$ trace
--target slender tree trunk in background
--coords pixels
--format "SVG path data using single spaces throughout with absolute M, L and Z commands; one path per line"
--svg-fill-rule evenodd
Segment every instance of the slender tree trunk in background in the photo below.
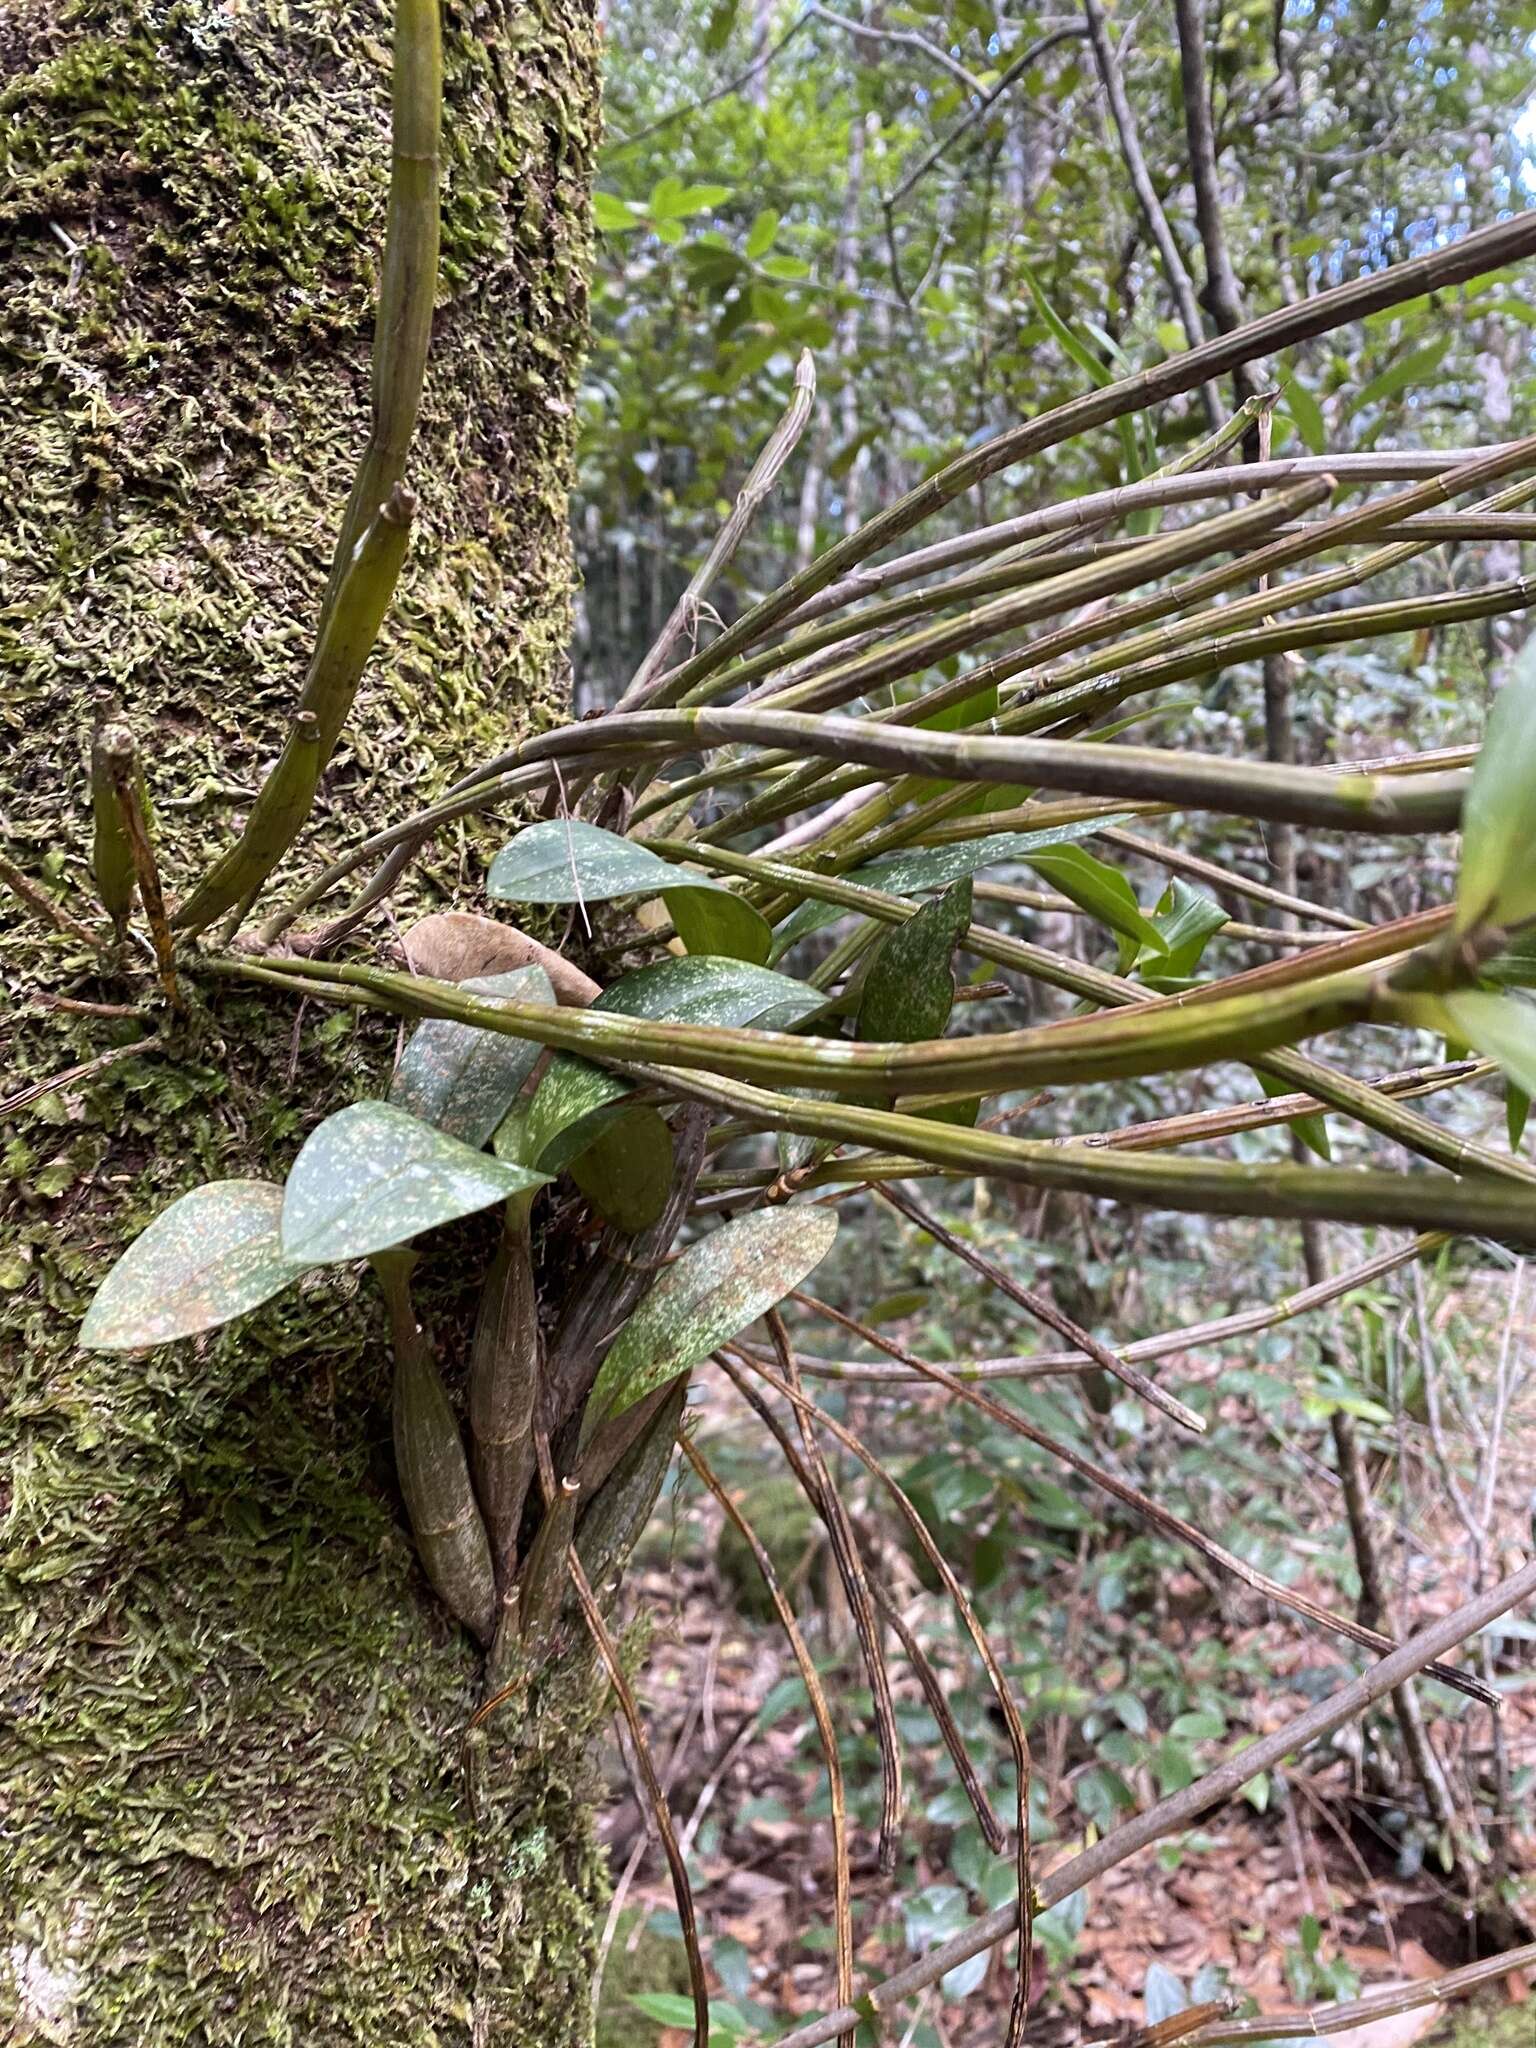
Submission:
M 385 1345 L 370 1296 L 331 1279 L 212 1341 L 142 1358 L 79 1354 L 72 1340 L 92 1288 L 122 1243 L 194 1180 L 284 1171 L 312 1119 L 380 1081 L 395 1033 L 200 990 L 165 1049 L 48 1096 L 8 1132 L 0 1260 L 6 1701 L 20 1722 L 2 1748 L 0 2035 L 29 2042 L 566 2047 L 584 2040 L 599 1875 L 584 1762 L 595 1704 L 589 1676 L 547 1686 L 488 1752 L 465 1748 L 480 1660 L 427 1593 L 401 1528 L 390 1457 Z M 0 538 L 1 812 L 12 857 L 89 916 L 85 758 L 96 693 L 111 691 L 141 735 L 172 890 L 227 840 L 295 701 L 342 505 L 365 431 L 372 296 L 388 167 L 389 8 L 379 0 L 291 0 L 282 8 L 17 0 L 0 35 L 4 536 Z M 409 469 L 422 506 L 398 606 L 327 784 L 320 841 L 392 818 L 564 701 L 571 568 L 566 522 L 575 376 L 583 347 L 598 60 L 589 0 L 452 0 L 446 11 L 447 106 L 442 288 L 421 435 Z M 85 949 L 23 918 L 0 902 L 10 996 L 1 1096 L 145 1033 L 142 1020 L 47 1010 L 34 996 L 122 997 Z M 450 1333 L 461 1306 L 441 1281 L 435 1313 Z
M 1220 332 L 1232 332 L 1245 318 L 1241 289 L 1228 251 L 1220 205 L 1219 177 L 1204 46 L 1205 26 L 1203 0 L 1175 0 L 1185 124 L 1198 222 L 1206 266 L 1205 302 Z M 1331 1433 L 1360 1587 L 1357 1611 L 1364 1624 L 1391 1632 L 1395 1626 L 1373 1526 L 1369 1482 L 1352 1418 L 1340 1409 L 1331 1416 Z M 1445 1775 L 1431 1743 L 1416 1688 L 1410 1681 L 1391 1695 L 1405 1754 L 1436 1825 L 1451 1835 L 1457 1831 L 1457 1818 Z M 1279 653 L 1263 662 L 1263 705 L 1267 757 L 1290 766 L 1298 757 L 1292 675 L 1294 657 Z M 1273 886 L 1294 897 L 1298 890 L 1296 832 L 1290 824 L 1270 824 L 1267 835 Z M 1325 1233 L 1322 1224 L 1309 1220 L 1299 1230 L 1307 1285 L 1323 1284 L 1328 1275 Z M 1261 388 L 1262 365 L 1248 363 L 1234 375 L 1234 403 L 1240 405 Z M 1290 1151 L 1298 1161 L 1306 1160 L 1306 1146 L 1293 1130 Z M 1295 928 L 1295 914 L 1277 910 L 1273 921 L 1282 928 Z M 1259 437 L 1244 445 L 1250 460 L 1264 452 Z
M 857 369 L 861 307 L 856 292 L 858 273 L 858 227 L 866 158 L 866 124 L 861 114 L 850 123 L 847 191 L 839 240 L 836 275 L 839 289 L 849 293 L 849 303 L 839 318 L 835 345 L 843 382 L 839 400 L 840 428 L 845 446 L 851 446 L 860 431 L 860 390 Z M 860 525 L 871 454 L 866 445 L 858 450 L 847 469 L 843 498 L 843 534 L 852 534 Z
M 817 418 L 799 498 L 796 540 L 796 569 L 803 570 L 817 554 L 827 463 L 836 442 L 832 402 L 824 398 L 818 405 Z M 851 294 L 857 279 L 858 257 L 857 235 L 866 157 L 866 128 L 863 116 L 856 113 L 849 126 L 847 175 L 842 212 L 833 258 L 833 276 L 838 288 Z M 859 424 L 859 393 L 856 372 L 860 311 L 858 301 L 852 298 L 839 318 L 832 349 L 843 381 L 837 410 L 844 443 L 854 440 Z M 869 469 L 868 451 L 862 449 L 845 476 L 843 531 L 852 532 L 859 524 L 859 509 Z

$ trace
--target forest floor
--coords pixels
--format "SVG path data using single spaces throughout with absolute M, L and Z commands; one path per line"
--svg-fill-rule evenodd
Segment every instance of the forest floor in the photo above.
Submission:
M 1473 1920 L 1432 1852 L 1415 1863 L 1394 1839 L 1392 1801 L 1372 1787 L 1373 1760 L 1357 1734 L 1309 1751 L 1272 1784 L 1263 1810 L 1241 1799 L 1214 1811 L 1202 1827 L 1129 1859 L 1091 1887 L 1072 1951 L 1036 1947 L 1030 2043 L 1037 2048 L 1126 2040 L 1146 2023 L 1149 1974 L 1171 1973 L 1184 1986 L 1214 1968 L 1264 2013 L 1319 2005 L 1402 1979 L 1431 1979 L 1488 1953 L 1490 1922 Z M 653 1530 L 634 1596 L 651 1621 L 639 1682 L 652 1748 L 687 1855 L 718 1997 L 759 2031 L 835 2005 L 830 1939 L 830 1832 L 820 1760 L 803 1695 L 793 1695 L 794 1665 L 775 1625 L 741 1617 L 721 1562 L 714 1510 L 693 1504 L 681 1512 L 700 1527 Z M 853 1901 L 861 1982 L 874 1983 L 995 1899 L 959 1882 L 949 1860 L 955 1816 L 943 1754 L 910 1759 L 906 1860 L 891 1880 L 877 1872 L 867 1745 L 863 1802 L 854 1793 Z M 668 1878 L 615 1749 L 606 1830 L 617 1890 L 602 1995 L 602 2048 L 685 2048 L 688 2037 L 632 2003 L 635 1995 L 685 1993 L 687 1980 Z M 1270 1681 L 1248 1688 L 1245 1733 L 1258 1736 L 1296 1714 L 1300 1696 L 1337 1683 L 1336 1649 L 1248 1598 L 1220 1618 L 1158 1620 L 1176 1647 L 1193 1630 L 1221 1626 Z M 1343 2048 L 1405 2048 L 1434 2039 L 1463 2048 L 1536 2048 L 1536 1975 L 1511 1971 L 1448 2018 L 1431 2007 L 1331 2038 Z M 1508 1644 L 1513 1683 L 1503 1715 L 1510 1770 L 1521 1793 L 1507 1847 L 1512 1907 L 1500 1946 L 1536 1935 L 1536 1826 L 1528 1786 L 1536 1772 L 1536 1688 L 1531 1641 Z M 928 1991 L 885 2038 L 919 2048 L 994 2048 L 1010 1998 L 1012 1957 L 1006 1944 L 962 2000 Z M 1068 1794 L 1072 1772 L 1085 1766 L 1041 1718 L 1033 1735 L 1036 1771 L 1046 1771 L 1060 1833 L 1037 1851 L 1042 1872 L 1080 1846 L 1082 1822 Z M 1454 1762 L 1461 1744 L 1486 1742 L 1487 1715 L 1441 1714 L 1436 1688 L 1422 1692 L 1435 1741 Z M 815 1643 L 840 1731 L 858 1722 L 852 1659 L 840 1661 Z M 1455 1602 L 1445 1582 L 1403 1624 L 1420 1624 Z M 922 1711 L 915 1683 L 897 1683 L 898 1710 Z M 926 1920 L 910 1911 L 914 1885 L 934 1910 Z M 1511 1478 L 1529 1498 L 1528 1472 Z

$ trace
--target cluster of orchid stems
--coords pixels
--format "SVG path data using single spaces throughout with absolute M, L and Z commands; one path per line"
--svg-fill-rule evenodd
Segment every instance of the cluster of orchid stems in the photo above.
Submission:
M 1505 687 L 1486 747 L 1308 769 L 1119 740 L 1169 707 L 1161 693 L 1263 658 L 1520 611 L 1536 598 L 1529 578 L 1439 595 L 1313 608 L 1454 540 L 1531 536 L 1536 436 L 1477 450 L 1222 463 L 1274 400 L 1262 394 L 1173 464 L 985 527 L 963 527 L 966 495 L 1062 446 L 1117 421 L 1155 425 L 1160 407 L 1251 361 L 1536 254 L 1536 214 L 1524 214 L 1266 317 L 974 446 L 708 638 L 706 601 L 811 415 L 810 361 L 725 530 L 612 711 L 518 741 L 414 816 L 358 841 L 280 902 L 271 879 L 303 837 L 408 556 L 414 502 L 406 481 L 437 277 L 440 56 L 436 0 L 398 0 L 393 173 L 374 362 L 373 419 L 290 733 L 238 836 L 206 875 L 162 881 L 134 734 L 114 716 L 93 749 L 94 871 L 115 940 L 147 940 L 172 1016 L 215 980 L 419 1020 L 387 1102 L 348 1107 L 314 1131 L 283 1189 L 243 1180 L 199 1190 L 152 1225 L 102 1287 L 84 1341 L 135 1346 L 214 1327 L 323 1265 L 371 1260 L 393 1330 L 397 1467 L 423 1568 L 486 1651 L 483 1723 L 506 1711 L 583 1623 L 617 1690 L 676 1882 L 704 2048 L 708 2002 L 685 1866 L 602 1609 L 664 1481 L 693 1368 L 712 1357 L 780 1450 L 824 1524 L 868 1676 L 883 1765 L 881 1855 L 893 1867 L 905 1806 L 887 1635 L 922 1688 L 988 1844 L 1018 1860 L 1018 1900 L 862 1999 L 856 1995 L 847 1806 L 834 1726 L 814 1664 L 766 1549 L 691 1437 L 685 1454 L 762 1566 L 810 1696 L 830 1776 L 839 2010 L 790 2034 L 784 2048 L 816 2048 L 1017 1930 L 1011 2048 L 1028 2011 L 1031 1916 L 1260 1770 L 1261 1742 L 1039 1881 L 1031 1871 L 1025 1715 L 968 1592 L 881 1457 L 806 1392 L 812 1379 L 943 1393 L 1031 1442 L 1171 1540 L 1382 1661 L 1283 1733 L 1287 1749 L 1422 1669 L 1492 1705 L 1483 1681 L 1436 1660 L 1533 1587 L 1530 1568 L 1403 1647 L 1262 1577 L 1227 1547 L 991 1397 L 996 1380 L 1103 1372 L 1186 1432 L 1201 1418 L 1150 1366 L 1304 1315 L 1464 1234 L 1536 1246 L 1536 1169 L 1509 1148 L 1457 1135 L 1418 1107 L 1428 1096 L 1504 1077 L 1515 1131 L 1536 1078 L 1536 1018 L 1517 990 L 1536 980 L 1536 668 Z M 1388 1226 L 1412 1237 L 1288 1298 L 1119 1348 L 984 1258 L 911 1191 L 972 1176 L 1185 1212 Z M 1057 1347 L 940 1367 L 802 1289 L 852 1196 L 883 1201 L 1053 1336 Z M 1463 834 L 1456 901 L 1380 927 L 1252 881 L 1140 827 L 1204 814 L 1376 837 Z M 1000 1711 L 1016 1765 L 1012 1827 L 1000 1820 L 893 1587 L 879 1581 L 830 1474 L 828 1439 L 883 1488 L 962 1620 Z M 511 922 L 449 912 L 415 928 L 405 969 L 379 961 L 369 936 L 339 956 L 445 826 L 512 806 L 527 819 L 489 871 L 493 902 L 568 908 L 578 948 L 548 948 Z M 415 1236 L 497 1203 L 504 1222 L 479 1302 L 462 1422 L 410 1296 Z M 1238 1103 L 1060 1139 L 1007 1129 L 1063 1090 L 1234 1062 L 1253 1068 L 1264 1091 Z M 1399 1168 L 1257 1163 L 1182 1149 L 1271 1126 L 1313 1131 L 1326 1113 L 1355 1121 L 1405 1158 Z M 1364 1024 L 1440 1034 L 1449 1051 L 1368 1080 L 1302 1047 Z M 1048 948 L 1030 935 L 1042 910 L 1083 918 L 1117 942 L 1117 972 Z M 969 1028 L 1021 980 L 1069 995 L 1072 1014 L 1032 1028 Z M 787 1301 L 865 1355 L 846 1359 L 797 1345 L 776 1304 Z M 1149 913 L 1122 873 L 1126 859 L 1163 866 L 1168 891 Z M 1282 923 L 1236 924 L 1209 890 L 1285 916 Z M 1197 2016 L 1194 2043 L 1245 2039 L 1216 2012 Z M 943 538 L 894 554 L 923 520 L 947 511 Z

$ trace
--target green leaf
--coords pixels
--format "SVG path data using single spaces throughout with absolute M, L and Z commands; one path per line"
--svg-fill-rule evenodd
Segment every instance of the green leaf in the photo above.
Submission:
M 364 1099 L 328 1117 L 305 1141 L 289 1177 L 280 1216 L 283 1254 L 313 1264 L 348 1262 L 402 1244 L 425 1230 L 475 1212 L 507 1196 L 541 1185 L 547 1176 L 491 1158 L 391 1104 Z
M 1527 1094 L 1536 1094 L 1536 1006 L 1517 995 L 1503 996 L 1471 989 L 1444 996 L 1442 1004 L 1456 1033 L 1484 1056 L 1496 1060 L 1508 1079 Z
M 898 850 L 878 857 L 847 877 L 854 882 L 904 895 L 938 888 L 988 867 L 1014 861 L 1027 861 L 1034 852 L 1077 843 L 1133 818 L 1131 813 L 1101 816 L 1058 827 L 1032 832 L 997 833 L 940 847 Z
M 623 1327 L 604 1359 L 582 1423 L 583 1442 L 599 1423 L 627 1409 L 675 1375 L 686 1372 L 776 1304 L 805 1278 L 828 1252 L 837 1233 L 837 1217 L 831 1209 L 785 1207 L 758 1212 L 729 1222 L 690 1248 L 662 1274 Z
M 539 1059 L 543 1048 L 536 1041 L 519 1039 L 447 1019 L 425 1019 L 412 1034 L 390 1086 L 389 1102 L 472 1146 L 482 1147 L 503 1119 Z M 547 974 L 541 967 L 531 966 L 462 983 L 465 994 L 552 1005 L 557 1000 Z
M 1301 382 L 1293 378 L 1285 387 L 1285 398 L 1281 410 L 1289 416 L 1310 453 L 1321 456 L 1326 452 L 1328 436 L 1327 426 L 1317 401 Z
M 1062 844 L 1029 854 L 1026 864 L 1091 916 L 1132 941 L 1159 954 L 1166 950 L 1162 934 L 1141 909 L 1131 885 L 1120 871 L 1073 844 Z
M 917 723 L 918 730 L 957 732 L 979 725 L 996 716 L 999 707 L 997 686 L 993 684 L 980 690 L 958 703 L 947 706 L 920 719 Z M 954 783 L 946 779 L 917 777 L 910 781 L 909 802 L 921 803 L 952 788 Z M 976 808 L 985 803 L 989 792 L 984 784 L 976 791 Z
M 620 978 L 591 1007 L 633 1017 L 737 1027 L 754 1024 L 771 1012 L 772 1022 L 762 1028 L 785 1029 L 823 1007 L 823 995 L 798 981 L 751 962 L 693 955 L 661 961 Z M 556 1055 L 535 1094 L 526 1135 L 529 1157 L 551 1172 L 564 1168 L 598 1132 L 593 1114 L 631 1092 L 632 1083 L 573 1054 Z
M 678 177 L 669 175 L 661 180 L 652 190 L 646 207 L 653 220 L 660 222 L 680 220 L 696 213 L 712 209 L 731 196 L 731 187 L 715 184 L 702 184 L 684 187 Z
M 1183 1713 L 1175 1718 L 1168 1732 L 1173 1738 L 1187 1740 L 1218 1740 L 1226 1733 L 1227 1723 L 1220 1713 L 1207 1707 Z
M 1452 335 L 1448 326 L 1442 335 L 1427 346 L 1400 359 L 1368 383 L 1349 403 L 1348 412 L 1351 417 L 1411 386 L 1417 390 L 1426 384 L 1446 354 Z
M 1506 1124 L 1509 1146 L 1512 1153 L 1519 1151 L 1531 1105 L 1531 1095 L 1512 1082 L 1506 1082 L 1505 1095 Z
M 666 1206 L 673 1179 L 674 1153 L 670 1129 L 658 1111 L 643 1105 L 618 1114 L 570 1164 L 571 1176 L 600 1215 L 630 1235 L 641 1233 L 658 1220 Z
M 1513 674 L 1496 699 L 1462 813 L 1462 850 L 1455 928 L 1458 932 L 1486 922 L 1512 926 L 1536 915 L 1536 640 L 1531 640 L 1516 661 Z
M 942 1037 L 954 1004 L 953 956 L 971 921 L 973 883 L 969 877 L 953 883 L 946 891 L 883 936 L 863 984 L 856 1034 L 865 1041 L 911 1041 Z
M 675 928 L 690 956 L 720 956 L 761 964 L 767 961 L 772 943 L 772 929 L 758 910 L 741 896 L 724 888 L 693 885 L 668 888 L 662 892 Z
M 621 233 L 633 231 L 640 225 L 640 221 L 628 203 L 613 194 L 597 191 L 592 194 L 593 217 L 595 225 L 604 232 Z
M 1482 979 L 1501 987 L 1522 988 L 1536 988 L 1536 927 L 1529 927 L 1513 937 L 1508 947 L 1481 965 L 1479 972 Z
M 701 44 L 706 54 L 714 55 L 724 48 L 736 23 L 738 10 L 737 0 L 715 0 L 707 19 Z
M 200 1186 L 173 1203 L 146 1228 L 111 1269 L 95 1295 L 80 1331 L 80 1345 L 93 1350 L 137 1350 L 210 1330 L 259 1306 L 298 1278 L 308 1263 L 284 1253 L 278 1229 L 284 1191 L 274 1184 L 255 1180 L 227 1180 Z
M 769 950 L 772 933 L 756 909 L 717 880 L 663 859 L 643 845 L 579 820 L 554 819 L 527 828 L 497 854 L 491 866 L 486 889 L 494 900 L 561 904 L 598 902 L 631 896 L 664 896 L 673 920 L 690 952 L 726 952 L 732 957 L 763 961 Z M 682 900 L 689 895 L 710 897 L 708 904 L 687 904 Z
M 1049 303 L 1038 281 L 1027 263 L 1019 266 L 1038 314 L 1065 353 L 1097 386 L 1106 387 L 1115 381 L 1113 372 L 1094 355 Z M 1126 482 L 1135 482 L 1142 476 L 1142 468 L 1137 447 L 1134 419 L 1124 418 L 1116 422 L 1125 462 Z
M 691 2037 L 696 2022 L 691 1997 L 672 1993 L 631 1994 L 629 2002 L 648 2018 L 667 2028 L 686 2031 Z M 709 2048 L 730 2048 L 753 2032 L 753 2026 L 735 2005 L 711 2000 L 709 2007 Z
M 781 218 L 773 209 L 764 209 L 758 213 L 751 226 L 744 245 L 743 253 L 748 260 L 756 261 L 767 253 L 776 238 Z
M 1163 952 L 1157 963 L 1159 974 L 1171 978 L 1183 978 L 1194 975 L 1209 939 L 1229 921 L 1227 914 L 1214 899 L 1177 878 L 1171 883 L 1160 900 L 1153 921 L 1161 939 Z
M 1291 1120 L 1289 1128 L 1304 1146 L 1326 1162 L 1331 1163 L 1332 1155 L 1326 1116 L 1321 1111 Z M 1255 1070 L 1255 1075 L 1266 1098 L 1272 1100 L 1291 1092 L 1283 1081 L 1271 1077 L 1263 1071 Z
M 691 1998 L 680 1994 L 668 1993 L 631 1994 L 629 2002 L 646 2017 L 663 2026 L 693 2030 L 695 2014 Z

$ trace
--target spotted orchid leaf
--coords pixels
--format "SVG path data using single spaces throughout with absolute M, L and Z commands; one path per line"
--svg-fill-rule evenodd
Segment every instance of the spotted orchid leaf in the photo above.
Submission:
M 111 1269 L 93 1299 L 79 1337 L 83 1347 L 99 1350 L 137 1350 L 208 1331 L 253 1310 L 299 1278 L 309 1262 L 285 1253 L 278 1230 L 284 1190 L 269 1182 L 242 1179 L 215 1182 L 196 1188 L 170 1205 L 146 1228 Z
M 390 1086 L 390 1102 L 473 1147 L 482 1147 L 503 1119 L 540 1057 L 542 1048 L 536 1041 L 519 1039 L 449 1019 L 425 1019 L 412 1034 Z M 528 967 L 464 982 L 462 992 L 482 998 L 552 1004 L 557 1000 L 548 976 L 539 966 Z
M 282 1204 L 281 1231 L 283 1254 L 312 1265 L 356 1260 L 405 1243 L 421 1233 L 541 1184 L 548 1177 L 478 1151 L 392 1104 L 367 1099 L 348 1106 L 322 1122 L 304 1143 L 290 1174 Z
M 662 1274 L 620 1331 L 602 1364 L 583 1422 L 583 1440 L 601 1423 L 619 1414 L 677 1375 L 688 1371 L 772 1307 L 801 1282 L 827 1254 L 837 1234 L 837 1217 L 831 1209 L 782 1207 L 735 1219 L 690 1247 Z

